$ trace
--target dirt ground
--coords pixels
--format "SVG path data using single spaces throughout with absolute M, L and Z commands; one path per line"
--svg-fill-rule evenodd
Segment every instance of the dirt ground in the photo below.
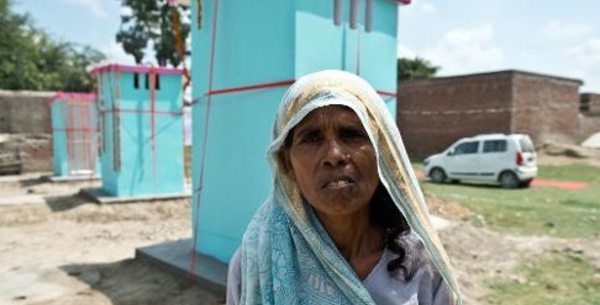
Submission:
M 145 262 L 134 260 L 135 248 L 191 236 L 190 206 L 187 200 L 165 202 L 98 205 L 75 194 L 82 187 L 93 183 L 53 185 L 40 179 L 38 174 L 13 177 L 0 177 L 0 304 L 59 304 L 63 305 L 116 304 L 223 304 L 224 298 Z M 514 281 L 521 280 L 510 271 L 524 257 L 535 257 L 547 252 L 562 251 L 576 251 L 587 256 L 596 267 L 600 269 L 600 238 L 580 239 L 563 239 L 548 237 L 529 237 L 504 235 L 484 228 L 474 226 L 463 220 L 469 217 L 469 212 L 456 203 L 430 198 L 431 212 L 448 220 L 452 224 L 442 230 L 440 234 L 458 274 L 466 304 L 485 304 L 486 289 L 482 279 L 492 276 L 501 276 Z M 561 162 L 567 162 L 569 158 L 562 157 Z
M 98 205 L 75 194 L 78 188 L 71 185 L 53 185 L 31 176 L 21 180 L 9 182 L 0 179 L 0 193 L 4 200 L 0 205 L 0 304 L 166 304 L 223 304 L 223 297 L 215 295 L 200 287 L 151 265 L 134 259 L 135 248 L 191 236 L 190 213 L 189 202 L 185 200 L 165 202 L 106 205 Z M 7 204 L 11 197 L 19 199 L 18 205 Z M 36 196 L 44 197 L 45 204 L 34 200 Z M 26 203 L 26 196 L 32 197 L 31 204 Z

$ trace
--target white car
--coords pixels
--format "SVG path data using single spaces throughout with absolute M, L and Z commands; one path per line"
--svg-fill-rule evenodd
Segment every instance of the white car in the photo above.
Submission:
M 522 134 L 486 134 L 460 139 L 443 152 L 430 156 L 424 160 L 425 173 L 433 182 L 440 183 L 447 181 L 458 182 L 462 180 L 497 182 L 504 188 L 527 187 L 536 176 L 538 172 L 535 149 L 529 136 Z

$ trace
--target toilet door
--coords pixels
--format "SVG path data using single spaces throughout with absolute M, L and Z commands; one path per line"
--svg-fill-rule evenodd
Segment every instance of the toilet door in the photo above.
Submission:
M 68 102 L 68 126 L 67 135 L 69 172 L 71 175 L 86 174 L 93 174 L 96 164 L 97 145 L 96 120 L 93 114 L 94 108 L 94 104 L 88 101 L 74 100 Z

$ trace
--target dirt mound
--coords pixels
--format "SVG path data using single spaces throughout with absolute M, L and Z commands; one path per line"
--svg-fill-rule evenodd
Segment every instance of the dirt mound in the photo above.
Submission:
M 430 212 L 431 213 L 449 220 L 459 221 L 463 221 L 469 219 L 473 214 L 470 210 L 456 202 L 445 201 L 435 196 L 426 194 L 426 202 Z
M 595 149 L 600 149 L 600 132 L 599 132 L 592 135 L 584 141 L 581 145 L 584 147 Z
M 597 167 L 600 167 L 600 150 L 592 149 L 592 148 L 575 145 L 555 143 L 547 142 L 538 151 L 538 165 L 557 165 L 580 164 L 585 164 Z
M 576 158 L 592 158 L 599 157 L 600 155 L 598 152 L 593 149 L 586 147 L 576 145 L 553 143 L 549 142 L 544 144 L 540 152 L 553 156 L 564 156 Z
M 20 158 L 23 162 L 23 172 L 48 171 L 52 171 L 52 159 L 53 153 L 52 142 L 52 138 L 51 134 L 2 134 L 0 137 L 0 154 L 19 154 Z

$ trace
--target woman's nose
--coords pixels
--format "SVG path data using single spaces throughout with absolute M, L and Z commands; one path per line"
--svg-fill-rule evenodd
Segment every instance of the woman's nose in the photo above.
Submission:
M 325 143 L 326 147 L 325 148 L 325 156 L 323 160 L 324 165 L 329 166 L 338 166 L 341 164 L 345 164 L 348 160 L 348 155 L 349 155 L 341 144 L 337 139 L 331 139 Z

